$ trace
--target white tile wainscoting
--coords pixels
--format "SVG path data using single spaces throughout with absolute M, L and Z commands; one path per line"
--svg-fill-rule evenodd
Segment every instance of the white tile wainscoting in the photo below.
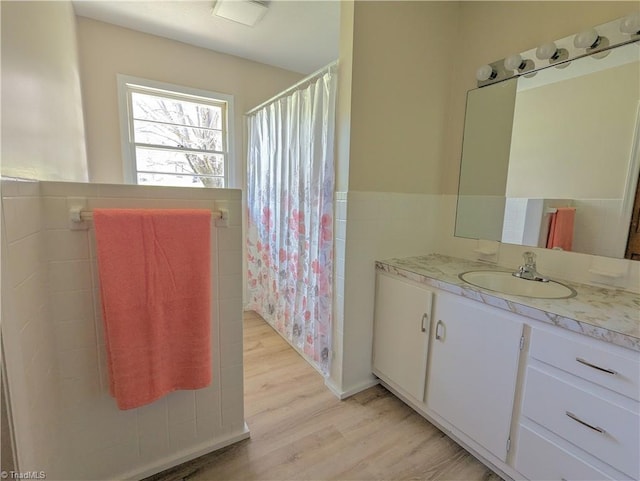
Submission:
M 241 191 L 226 189 L 187 189 L 57 182 L 26 182 L 2 180 L 3 227 L 2 318 L 3 343 L 20 471 L 45 471 L 51 480 L 138 479 L 248 436 L 243 409 L 242 322 L 242 252 Z M 79 197 L 86 199 L 86 208 L 214 208 L 223 202 L 230 212 L 230 227 L 212 227 L 212 329 L 213 381 L 210 387 L 195 391 L 177 391 L 150 405 L 127 411 L 120 411 L 109 394 L 98 282 L 94 231 L 89 221 L 86 230 L 69 230 L 69 204 Z
M 440 216 L 440 195 L 434 195 L 348 191 L 335 193 L 335 260 L 333 346 L 333 357 L 330 375 L 326 382 L 327 386 L 339 397 L 343 398 L 377 383 L 371 372 L 372 325 L 375 288 L 375 260 L 391 257 L 404 257 L 432 251 L 435 247 L 438 236 L 436 219 Z
M 456 216 L 457 195 L 433 194 L 414 194 L 350 191 L 335 193 L 335 258 L 333 352 L 331 372 L 325 384 L 338 396 L 343 398 L 362 390 L 376 382 L 371 373 L 371 357 L 373 314 L 375 290 L 375 260 L 438 253 L 465 259 L 491 261 L 503 266 L 519 266 L 522 262 L 522 253 L 533 248 L 524 246 L 495 243 L 496 255 L 482 257 L 476 251 L 482 242 L 453 236 Z M 640 292 L 640 262 L 616 259 L 577 253 L 535 248 L 539 271 L 551 277 L 597 286 L 604 281 L 607 287 L 620 287 L 633 292 Z M 622 270 L 627 273 L 616 280 L 593 275 L 589 270 L 595 267 L 601 270 Z

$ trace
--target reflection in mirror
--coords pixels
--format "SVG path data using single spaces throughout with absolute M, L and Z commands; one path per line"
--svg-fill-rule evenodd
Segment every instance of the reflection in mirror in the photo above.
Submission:
M 630 221 L 638 180 L 640 86 L 640 43 L 636 42 L 576 60 L 468 92 L 455 235 L 530 246 L 546 247 L 618 258 L 624 258 L 630 230 Z

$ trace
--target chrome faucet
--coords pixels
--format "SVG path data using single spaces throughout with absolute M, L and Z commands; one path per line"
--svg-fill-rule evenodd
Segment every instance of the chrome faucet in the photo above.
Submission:
M 536 253 L 529 251 L 523 253 L 524 265 L 519 266 L 518 270 L 511 275 L 522 279 L 543 282 L 548 282 L 549 279 L 539 274 L 536 269 L 536 261 L 535 263 Z

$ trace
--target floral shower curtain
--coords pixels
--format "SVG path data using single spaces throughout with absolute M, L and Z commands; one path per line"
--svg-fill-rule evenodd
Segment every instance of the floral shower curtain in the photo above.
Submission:
M 326 375 L 329 369 L 331 346 L 333 251 L 334 138 L 336 87 L 336 66 L 330 66 L 291 93 L 249 114 L 248 179 L 247 199 L 248 203 L 247 258 L 248 308 L 256 311 L 297 348 Z

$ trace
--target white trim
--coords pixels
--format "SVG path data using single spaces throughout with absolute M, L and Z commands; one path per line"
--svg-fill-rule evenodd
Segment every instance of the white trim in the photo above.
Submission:
M 127 472 L 116 479 L 131 480 L 140 480 L 174 467 L 201 456 L 223 448 L 230 445 L 245 439 L 250 438 L 250 430 L 245 422 L 241 432 L 236 432 L 219 439 L 217 439 L 200 444 L 193 449 L 183 450 L 169 457 L 157 460 L 140 468 Z
M 134 158 L 130 134 L 129 119 L 129 104 L 127 92 L 125 76 L 117 75 L 118 102 L 119 120 L 120 128 L 121 150 L 123 174 L 123 182 L 127 184 L 136 184 L 135 179 L 135 173 Z
M 631 219 L 635 197 L 636 189 L 640 188 L 639 182 L 640 168 L 640 101 L 637 107 L 635 126 L 631 149 L 631 154 L 626 178 L 622 204 L 621 209 L 621 217 L 622 221 L 621 231 L 624 231 L 624 244 L 621 258 L 625 255 L 627 246 L 629 230 L 629 226 Z
M 145 89 L 154 89 L 171 94 L 179 94 L 226 102 L 225 120 L 227 157 L 225 169 L 226 188 L 235 188 L 235 178 L 239 161 L 235 154 L 235 111 L 233 95 L 183 86 L 121 74 L 117 74 L 118 101 L 123 169 L 123 181 L 128 184 L 137 184 L 136 177 L 135 158 L 132 127 L 129 122 L 131 106 L 128 84 Z
M 344 391 L 335 384 L 331 378 L 325 378 L 325 385 L 339 400 L 343 400 L 348 398 L 356 394 L 372 387 L 378 384 L 380 384 L 380 380 L 377 378 L 373 378 L 369 380 L 361 382 Z

